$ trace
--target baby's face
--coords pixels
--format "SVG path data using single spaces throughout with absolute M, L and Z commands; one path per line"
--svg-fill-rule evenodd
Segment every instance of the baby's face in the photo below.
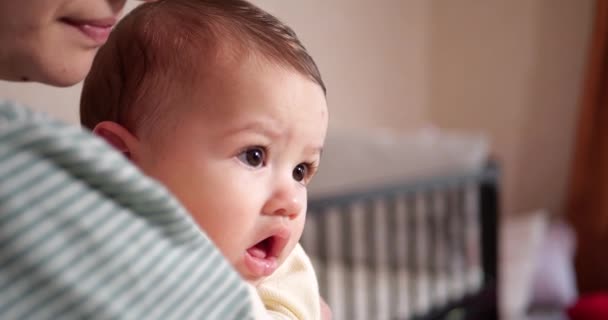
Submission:
M 304 226 L 307 197 L 307 185 L 314 174 L 319 163 L 328 121 L 326 101 L 322 89 L 312 81 L 293 71 L 266 63 L 252 60 L 243 64 L 220 68 L 210 77 L 214 81 L 206 83 L 187 111 L 177 111 L 176 126 L 167 132 L 141 136 L 144 155 L 138 161 L 144 171 L 164 183 L 182 202 L 192 214 L 197 222 L 246 280 L 255 283 L 272 273 L 285 259 L 299 240 Z

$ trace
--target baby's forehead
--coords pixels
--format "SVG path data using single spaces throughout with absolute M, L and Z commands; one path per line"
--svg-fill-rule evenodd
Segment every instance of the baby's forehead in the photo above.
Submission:
M 297 72 L 278 67 L 264 67 L 253 65 L 249 72 L 260 71 L 258 76 L 247 72 L 233 74 L 229 72 L 220 75 L 223 79 L 209 77 L 208 81 L 197 81 L 190 83 L 184 92 L 189 90 L 191 94 L 180 95 L 176 90 L 170 95 L 178 94 L 175 98 L 175 104 L 164 104 L 164 115 L 156 118 L 160 120 L 154 129 L 163 141 L 196 140 L 203 142 L 210 139 L 219 142 L 240 140 L 253 135 L 262 138 L 256 143 L 265 144 L 279 143 L 288 137 L 303 136 L 302 141 L 308 144 L 321 145 L 327 123 L 327 107 L 323 91 L 316 83 Z M 218 85 L 209 85 L 217 79 Z M 283 79 L 283 82 L 276 82 L 275 79 Z
M 318 83 L 324 90 L 324 85 L 315 64 L 290 28 L 262 10 L 244 1 L 171 0 L 149 3 L 139 6 L 123 19 L 114 30 L 108 42 L 97 55 L 92 71 L 88 77 L 81 101 L 81 117 L 83 125 L 92 128 L 101 121 L 111 120 L 136 131 L 142 122 L 160 121 L 178 105 L 190 106 L 189 97 L 215 91 L 219 83 L 229 87 L 230 83 L 222 73 L 225 67 L 239 67 L 247 57 L 254 56 L 265 62 L 271 61 L 295 70 Z

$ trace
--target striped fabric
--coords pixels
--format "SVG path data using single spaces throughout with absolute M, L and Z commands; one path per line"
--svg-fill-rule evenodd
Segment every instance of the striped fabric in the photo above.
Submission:
M 7 102 L 0 102 L 0 319 L 252 319 L 249 293 L 245 284 L 204 234 L 200 232 L 182 207 L 163 188 L 143 175 L 102 141 L 76 127 L 66 125 Z

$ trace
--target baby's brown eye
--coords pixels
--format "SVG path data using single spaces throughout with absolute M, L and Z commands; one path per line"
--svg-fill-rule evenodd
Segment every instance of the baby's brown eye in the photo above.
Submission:
M 299 182 L 303 181 L 306 177 L 308 172 L 308 168 L 307 165 L 303 164 L 298 164 L 294 169 L 292 174 L 294 179 L 295 180 Z
M 265 158 L 265 153 L 263 149 L 258 147 L 254 148 L 252 148 L 245 151 L 241 153 L 238 157 L 240 161 L 249 166 L 257 168 L 264 164 Z

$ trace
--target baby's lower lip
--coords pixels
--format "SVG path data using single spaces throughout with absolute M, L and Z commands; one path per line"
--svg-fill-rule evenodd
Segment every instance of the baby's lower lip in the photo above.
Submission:
M 253 256 L 249 252 L 245 252 L 244 263 L 250 273 L 254 277 L 266 277 L 272 274 L 278 267 L 278 262 L 276 257 L 271 257 L 261 258 Z

